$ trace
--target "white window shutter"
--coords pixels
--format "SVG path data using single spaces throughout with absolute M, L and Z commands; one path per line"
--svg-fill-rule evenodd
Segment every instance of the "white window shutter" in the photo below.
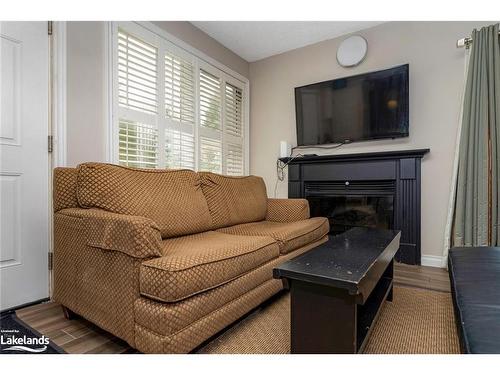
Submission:
M 167 129 L 165 136 L 165 153 L 166 167 L 172 169 L 188 169 L 195 170 L 195 143 L 194 134 L 180 130 L 171 129 Z
M 207 171 L 215 173 L 222 173 L 222 142 L 216 139 L 200 136 L 200 156 L 199 169 L 202 171 Z
M 157 69 L 157 48 L 121 30 L 119 30 L 118 35 L 118 104 L 123 107 L 138 111 L 155 114 L 157 113 L 157 82 L 158 78 Z
M 244 174 L 244 161 L 243 146 L 240 144 L 236 144 L 228 143 L 226 147 L 227 148 L 226 155 L 226 174 L 229 175 L 240 176 Z
M 165 114 L 168 119 L 184 123 L 194 124 L 195 120 L 195 85 L 194 68 L 191 62 L 176 56 L 168 51 L 165 56 Z
M 220 78 L 200 68 L 199 79 L 199 96 L 200 118 L 200 126 L 207 128 L 221 130 L 221 83 Z
M 167 168 L 176 169 L 180 168 L 195 169 L 195 145 L 194 128 L 196 116 L 195 115 L 195 70 L 192 62 L 175 54 L 170 51 L 166 51 L 164 60 L 165 92 L 165 118 L 171 121 L 166 123 L 165 136 L 165 160 Z
M 158 136 L 157 129 L 150 125 L 138 123 L 133 121 L 119 120 L 119 161 L 120 165 L 141 168 L 156 168 L 158 160 Z
M 199 140 L 199 169 L 202 171 L 208 171 L 216 173 L 222 173 L 223 154 L 222 141 L 222 95 L 221 93 L 222 83 L 220 78 L 204 69 L 200 69 L 199 72 L 199 131 L 200 135 Z
M 181 48 L 170 41 L 132 22 L 121 22 L 116 26 L 114 63 L 116 74 L 113 86 L 116 90 L 113 106 L 114 128 L 119 135 L 113 140 L 118 149 L 118 162 L 122 165 L 145 168 L 182 168 L 234 175 L 244 175 L 246 162 L 246 128 L 244 111 L 247 99 L 243 83 L 229 74 Z
M 236 137 L 243 137 L 243 98 L 242 89 L 239 88 L 231 84 L 226 83 L 225 88 L 225 113 L 224 115 L 225 129 L 225 133 Z
M 243 90 L 233 84 L 226 82 L 224 93 L 224 139 L 225 153 L 224 157 L 225 163 L 225 173 L 228 175 L 242 175 L 245 173 L 244 168 L 244 144 L 243 101 Z

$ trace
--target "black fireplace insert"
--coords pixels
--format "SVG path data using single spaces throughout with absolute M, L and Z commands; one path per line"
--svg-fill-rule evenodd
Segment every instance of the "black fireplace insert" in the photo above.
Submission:
M 368 181 L 348 181 L 311 182 L 305 184 L 305 196 L 309 202 L 312 216 L 320 216 L 327 217 L 330 223 L 330 234 L 338 234 L 346 231 L 354 227 L 362 227 L 386 229 L 394 229 L 394 208 L 395 180 L 370 180 Z
M 307 197 L 309 202 L 312 216 L 320 216 L 327 217 L 330 224 L 330 234 L 339 234 L 355 227 L 362 227 L 386 229 L 393 229 L 394 225 L 394 195 L 371 196 L 367 195 L 363 196 L 359 195 L 338 195 L 340 196 L 322 197 Z

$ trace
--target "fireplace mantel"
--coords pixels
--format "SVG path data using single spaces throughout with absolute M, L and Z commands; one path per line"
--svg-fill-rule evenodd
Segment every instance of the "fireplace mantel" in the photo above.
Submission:
M 421 212 L 420 202 L 421 190 L 421 159 L 431 150 L 427 149 L 348 154 L 342 154 L 315 156 L 306 156 L 294 158 L 283 158 L 279 160 L 288 163 L 288 197 L 293 198 L 307 198 L 306 187 L 312 182 L 344 182 L 347 190 L 350 181 L 391 181 L 395 182 L 394 217 L 394 228 L 402 231 L 401 246 L 396 258 L 399 261 L 410 264 L 421 264 L 421 251 L 420 247 L 421 241 Z
M 294 158 L 287 157 L 278 159 L 285 163 L 290 162 L 290 164 L 297 164 L 315 162 L 343 161 L 358 160 L 378 160 L 389 159 L 412 158 L 421 158 L 430 151 L 429 147 L 425 149 L 404 150 L 394 151 L 375 152 L 365 153 L 339 154 L 327 155 L 305 156 Z

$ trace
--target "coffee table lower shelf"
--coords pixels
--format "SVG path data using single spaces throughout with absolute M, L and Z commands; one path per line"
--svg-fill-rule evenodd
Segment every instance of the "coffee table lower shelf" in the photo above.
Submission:
M 367 342 L 384 302 L 392 300 L 393 283 L 392 276 L 392 261 L 389 267 L 377 283 L 367 299 L 362 303 L 359 295 L 351 295 L 343 289 L 296 280 L 287 280 L 291 295 L 291 352 L 295 354 L 336 353 L 353 354 L 362 352 Z
M 372 293 L 364 305 L 357 305 L 357 343 L 358 353 L 363 351 L 373 328 L 377 320 L 382 307 L 385 301 L 392 301 L 393 297 L 392 295 L 393 291 L 393 280 L 384 276 L 380 280 L 376 288 L 372 292 Z

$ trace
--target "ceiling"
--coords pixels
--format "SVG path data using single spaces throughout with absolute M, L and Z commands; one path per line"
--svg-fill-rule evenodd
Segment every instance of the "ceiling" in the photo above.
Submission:
M 329 39 L 375 26 L 384 22 L 359 21 L 234 21 L 199 21 L 191 23 L 200 29 L 247 61 L 252 62 L 274 55 Z

